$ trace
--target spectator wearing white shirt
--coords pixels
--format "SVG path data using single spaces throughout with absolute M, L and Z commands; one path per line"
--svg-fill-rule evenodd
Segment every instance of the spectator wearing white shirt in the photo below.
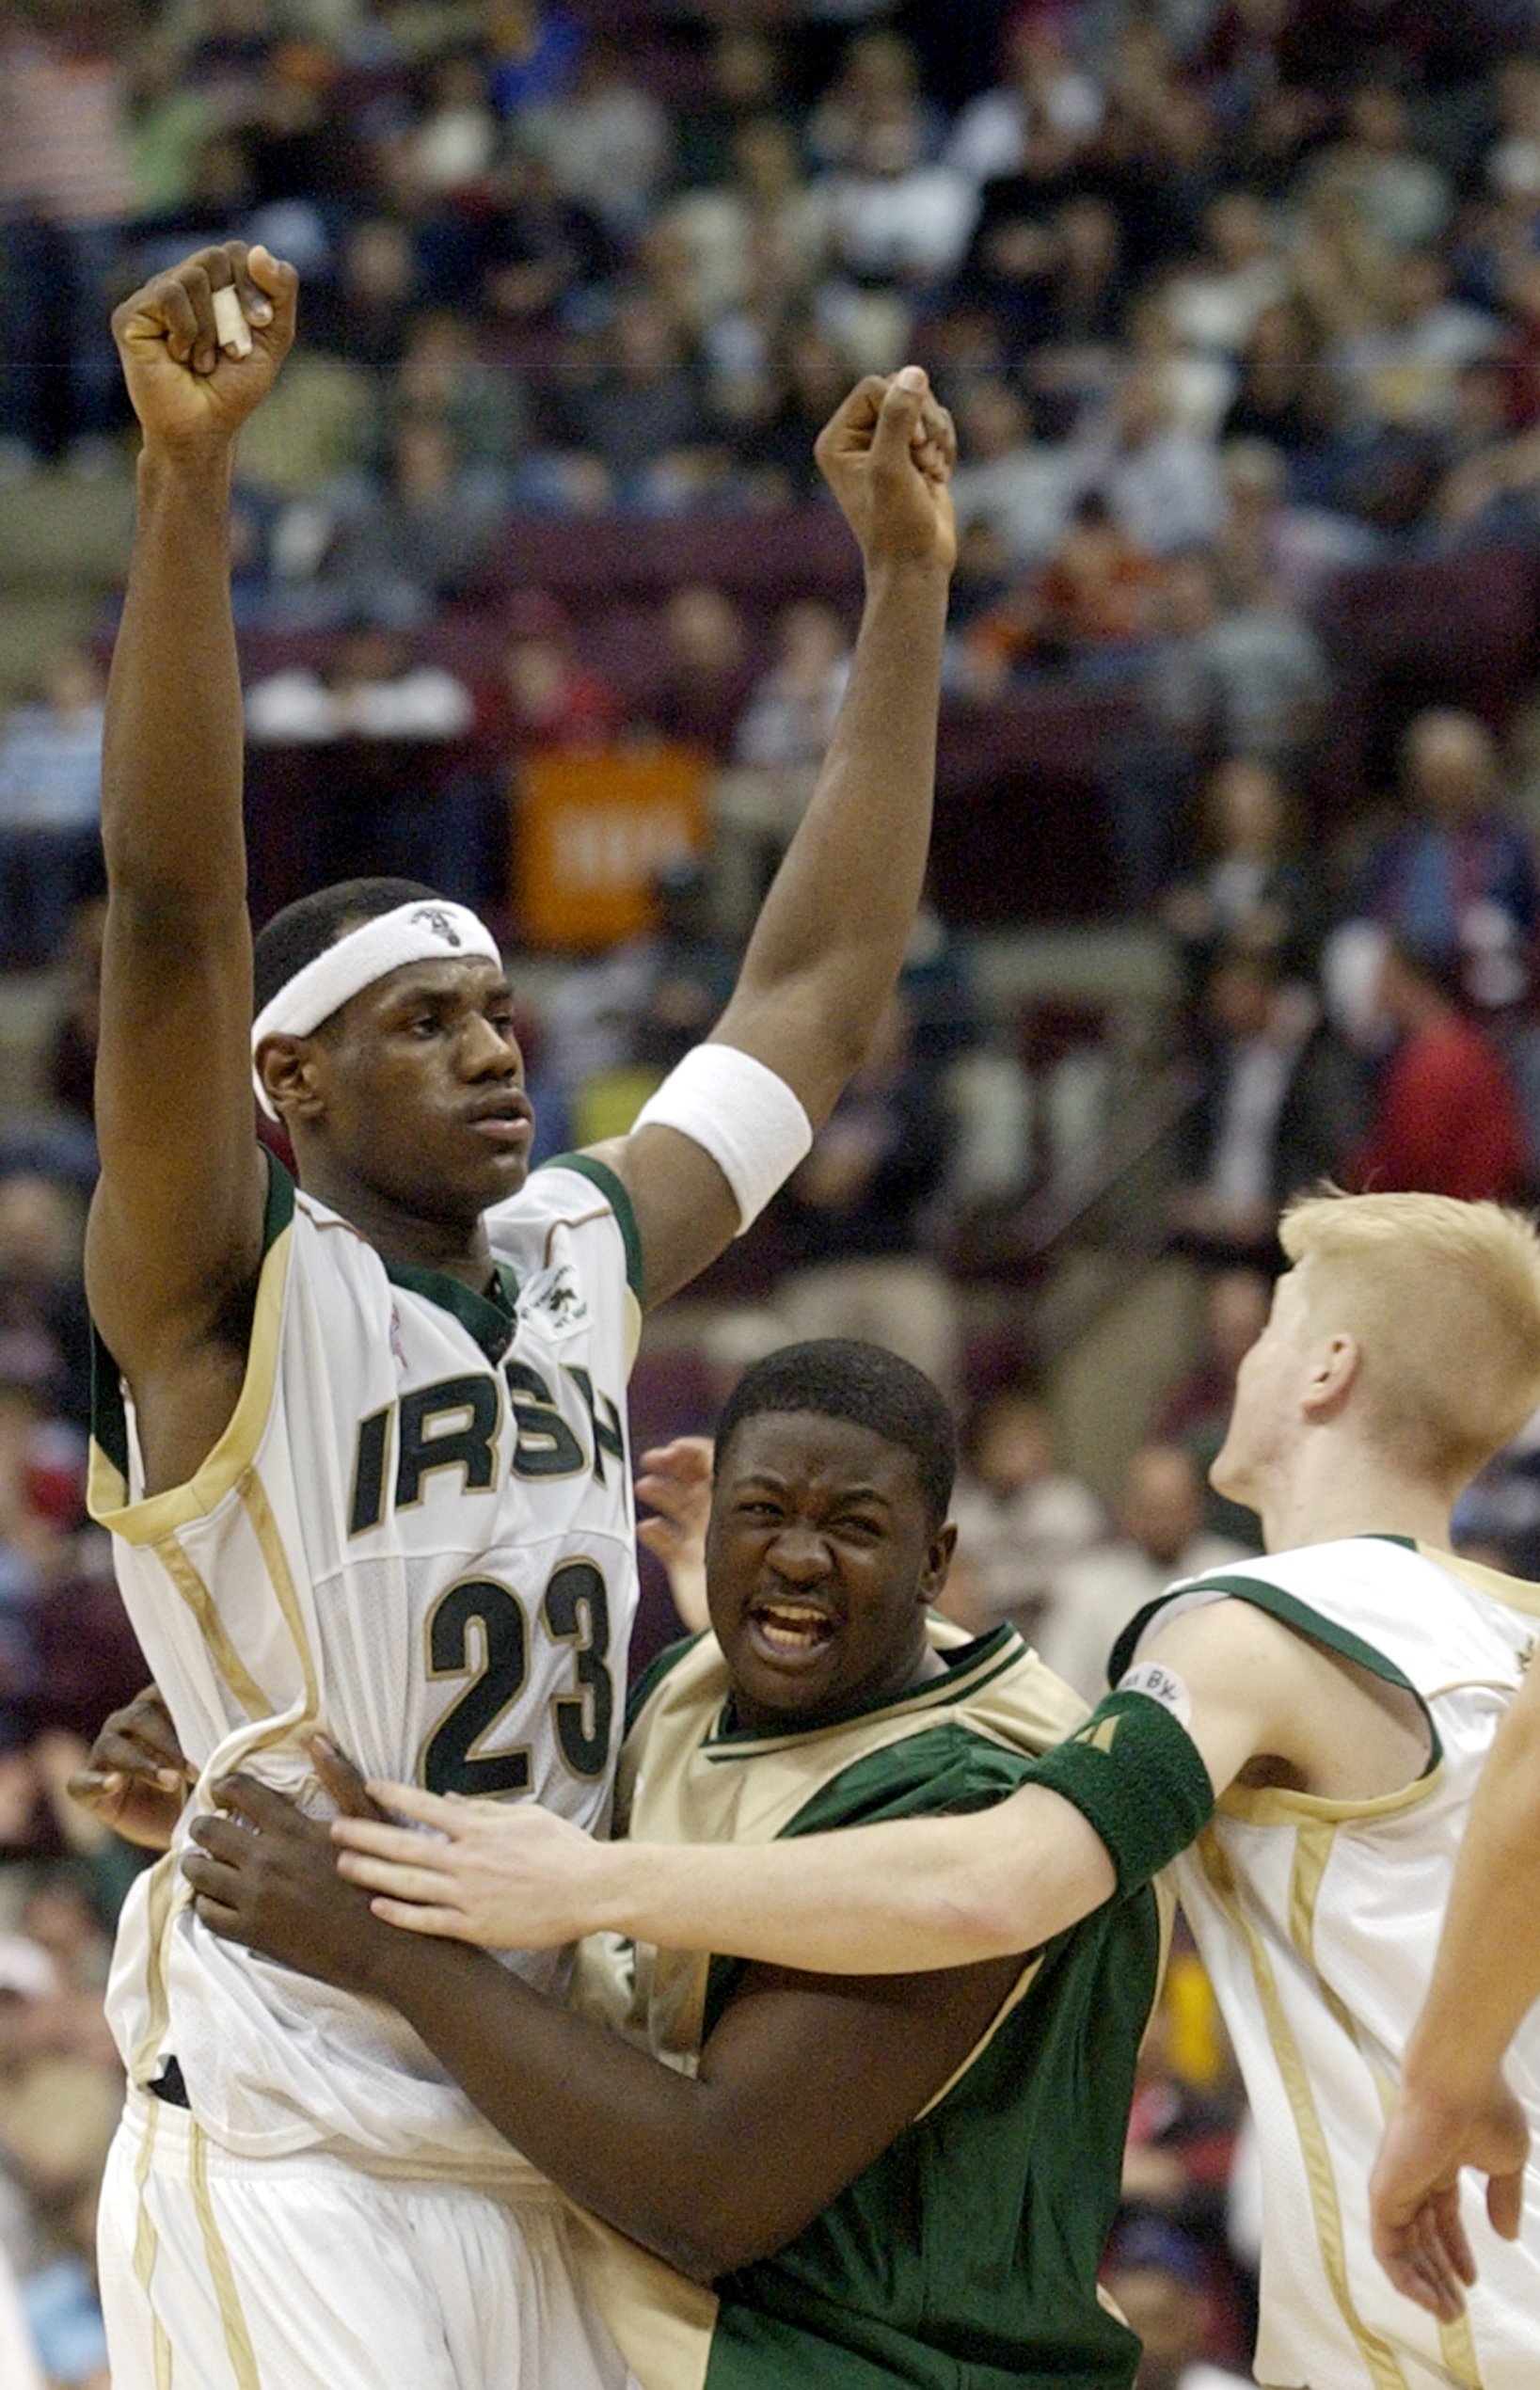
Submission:
M 1103 491 L 1119 527 L 1147 553 L 1168 558 L 1185 549 L 1208 546 L 1219 532 L 1225 514 L 1224 485 L 1214 443 L 1175 423 L 1159 365 L 1141 361 L 1125 374 L 1103 429 L 1088 438 L 1083 452 L 1086 473 Z
M 943 153 L 945 163 L 977 189 L 987 181 L 1040 168 L 1046 164 L 1064 165 L 1097 135 L 1104 117 L 1103 96 L 1095 81 L 1067 56 L 1057 24 L 1028 13 L 1019 18 L 1007 36 L 1006 80 L 970 100 L 961 111 Z
M 1081 467 L 1072 449 L 1040 444 L 1034 439 L 1030 409 L 1022 392 L 1002 374 L 989 374 L 969 382 L 957 408 L 961 459 L 952 482 L 954 508 L 961 531 L 982 520 L 993 532 L 1003 557 L 1011 566 L 1044 565 L 1056 551 L 1068 525 L 1070 511 L 1080 486 Z

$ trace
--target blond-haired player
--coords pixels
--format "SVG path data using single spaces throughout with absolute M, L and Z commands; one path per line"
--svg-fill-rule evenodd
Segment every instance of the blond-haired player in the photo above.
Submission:
M 1373 2260 L 1367 2184 L 1409 2032 L 1426 1990 L 1463 1828 L 1482 1765 L 1532 1651 L 1531 1589 L 1459 1561 L 1447 1549 L 1454 1496 L 1540 1399 L 1540 1244 L 1529 1220 L 1493 1205 L 1398 1194 L 1310 1200 L 1290 1210 L 1281 1234 L 1290 1259 L 1264 1330 L 1243 1363 L 1215 1484 L 1260 1513 L 1267 1556 L 1172 1588 L 1128 1629 L 1112 1659 L 1113 1694 L 1024 1788 L 984 1817 L 876 1827 L 776 1852 L 595 1846 L 531 1810 L 481 1817 L 398 1788 L 387 1796 L 448 1837 L 432 1845 L 398 1828 L 347 1823 L 345 1868 L 382 1893 L 395 1920 L 494 1944 L 605 1928 L 810 1968 L 878 1970 L 959 1963 L 1040 1942 L 1175 1857 L 1180 1889 L 1235 2041 L 1261 2138 L 1264 2189 L 1262 2308 L 1256 2377 L 1269 2390 L 1529 2390 L 1540 2380 L 1540 2189 L 1531 2177 L 1516 2244 L 1470 2220 L 1480 2273 L 1464 2316 L 1437 2318 L 1399 2295 Z M 1540 2117 L 1540 2037 L 1521 2031 L 1515 2075 Z

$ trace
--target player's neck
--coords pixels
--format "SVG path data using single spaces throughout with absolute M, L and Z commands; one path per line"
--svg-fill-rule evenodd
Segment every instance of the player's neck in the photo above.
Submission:
M 303 1174 L 303 1189 L 350 1223 L 392 1266 L 439 1272 L 479 1293 L 485 1290 L 493 1270 L 484 1217 L 456 1221 L 416 1214 L 375 1188 L 311 1161 Z
M 1451 1498 L 1447 1489 L 1396 1467 L 1375 1452 L 1323 1435 L 1300 1449 L 1273 1481 L 1258 1489 L 1256 1506 L 1262 1522 L 1264 1549 L 1271 1553 L 1357 1536 L 1392 1535 L 1446 1547 L 1450 1540 Z

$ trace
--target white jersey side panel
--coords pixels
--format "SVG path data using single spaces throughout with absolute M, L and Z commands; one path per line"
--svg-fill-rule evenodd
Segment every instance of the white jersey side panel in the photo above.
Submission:
M 1447 2330 L 1394 2290 L 1372 2255 L 1366 2190 L 1410 2030 L 1425 1997 L 1469 1805 L 1493 1737 L 1534 1647 L 1534 1623 L 1493 1595 L 1511 1582 L 1391 1539 L 1368 1536 L 1240 1564 L 1213 1586 L 1179 1586 L 1146 1629 L 1143 1643 L 1176 1611 L 1255 1585 L 1262 1606 L 1362 1663 L 1365 1646 L 1423 1700 L 1443 1755 L 1420 1782 L 1375 1802 L 1347 1803 L 1231 1787 L 1205 1835 L 1176 1865 L 1179 1891 L 1234 2043 L 1255 2119 L 1262 2179 L 1262 2323 L 1255 2371 L 1268 2390 L 1528 2390 L 1540 2383 L 1540 2167 L 1531 2159 L 1520 2243 L 1498 2239 L 1472 2188 L 1463 2204 L 1481 2274 L 1463 2321 Z M 1540 2021 L 1531 2017 L 1508 2069 L 1540 2138 Z
M 429 1274 L 393 1271 L 347 1223 L 300 1194 L 268 1246 L 245 1388 L 228 1432 L 190 1486 L 144 1499 L 127 1403 L 110 1458 L 99 1431 L 91 1506 L 112 1530 L 124 1601 L 186 1750 L 202 1771 L 195 1808 L 216 1777 L 240 1766 L 320 1810 L 308 1744 L 321 1727 L 366 1771 L 476 1796 L 538 1799 L 589 1830 L 603 1827 L 623 1716 L 625 1662 L 636 1595 L 625 1389 L 636 1322 L 634 1233 L 624 1190 L 610 1172 L 563 1164 L 542 1171 L 486 1223 L 507 1299 L 502 1308 Z M 383 2008 L 310 1983 L 211 1935 L 193 1915 L 174 1856 L 135 1887 L 119 1931 L 108 2010 L 126 2066 L 142 2085 L 174 2054 L 198 2123 L 224 2147 L 252 2157 L 322 2143 L 392 2163 L 476 2174 L 501 2161 L 503 2147 L 406 2027 Z M 559 1987 L 565 1961 L 556 1953 L 518 1961 L 532 1982 Z

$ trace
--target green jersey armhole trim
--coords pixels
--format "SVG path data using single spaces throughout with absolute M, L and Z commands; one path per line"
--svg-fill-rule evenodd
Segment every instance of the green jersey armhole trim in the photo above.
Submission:
M 295 1192 L 294 1182 L 279 1159 L 268 1152 L 269 1182 L 263 1219 L 262 1254 L 241 1392 L 225 1430 L 197 1472 L 186 1483 L 135 1502 L 129 1494 L 127 1426 L 119 1370 L 106 1346 L 93 1330 L 92 1424 L 87 1506 L 93 1520 L 126 1541 L 147 1546 L 210 1513 L 252 1465 L 271 1408 Z
M 1216 1571 L 1190 1585 L 1180 1585 L 1146 1607 L 1119 1639 L 1110 1665 L 1113 1675 L 1120 1678 L 1141 1635 L 1162 1609 L 1189 1592 L 1213 1591 L 1248 1601 L 1302 1636 L 1324 1647 L 1414 1697 L 1427 1725 L 1431 1749 L 1425 1768 L 1407 1785 L 1388 1794 L 1349 1801 L 1278 1790 L 1230 1785 L 1218 1806 L 1227 1813 L 1246 1815 L 1262 1824 L 1273 1814 L 1296 1816 L 1303 1810 L 1315 1817 L 1342 1819 L 1388 1813 L 1425 1795 L 1443 1768 L 1444 1753 L 1437 1724 L 1426 1699 L 1402 1669 L 1369 1642 L 1318 1613 L 1297 1598 L 1262 1579 Z
M 568 1153 L 551 1157 L 539 1166 L 542 1171 L 560 1168 L 584 1176 L 605 1196 L 610 1204 L 622 1236 L 626 1258 L 627 1283 L 639 1305 L 644 1303 L 644 1277 L 643 1246 L 631 1197 L 623 1180 L 608 1164 L 586 1153 Z

